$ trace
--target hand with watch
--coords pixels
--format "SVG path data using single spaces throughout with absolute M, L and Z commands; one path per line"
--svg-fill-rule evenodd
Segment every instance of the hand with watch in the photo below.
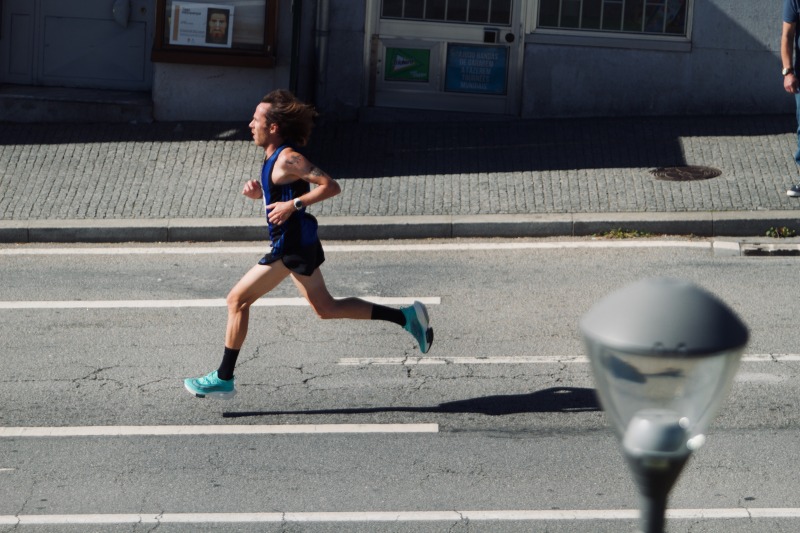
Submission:
M 788 92 L 792 93 L 796 93 L 800 92 L 800 85 L 798 85 L 798 80 L 792 67 L 784 67 L 782 70 L 782 74 L 784 78 L 784 89 Z
M 299 211 L 306 206 L 300 198 L 294 198 L 293 200 L 276 202 L 266 206 L 267 216 L 268 220 L 271 224 L 280 225 L 286 222 L 293 214 L 293 212 Z M 292 207 L 289 206 L 290 202 Z

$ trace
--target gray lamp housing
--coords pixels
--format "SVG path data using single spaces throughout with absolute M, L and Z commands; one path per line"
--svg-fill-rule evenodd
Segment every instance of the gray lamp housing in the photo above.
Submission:
M 641 531 L 645 533 L 663 533 L 668 494 L 692 452 L 705 442 L 704 434 L 712 418 L 723 401 L 732 382 L 749 335 L 746 327 L 733 311 L 713 295 L 685 281 L 670 279 L 646 279 L 627 286 L 601 300 L 582 318 L 580 325 L 588 350 L 600 400 L 622 443 L 624 454 L 633 472 L 641 497 Z
M 739 364 L 741 353 L 748 339 L 748 329 L 728 306 L 708 292 L 688 282 L 674 279 L 656 278 L 635 282 L 603 298 L 582 318 L 580 326 L 585 338 L 595 377 L 598 396 L 617 433 L 623 437 L 632 419 L 642 411 L 662 410 L 670 411 L 685 429 L 687 439 L 698 438 L 689 445 L 699 447 L 704 441 L 702 436 L 716 411 L 726 395 Z
M 712 294 L 686 281 L 666 278 L 653 278 L 633 283 L 609 295 L 597 303 L 581 320 L 580 327 L 584 334 L 596 342 L 616 351 L 646 355 L 680 354 L 687 357 L 702 356 L 744 347 L 748 340 L 747 328 L 731 309 Z

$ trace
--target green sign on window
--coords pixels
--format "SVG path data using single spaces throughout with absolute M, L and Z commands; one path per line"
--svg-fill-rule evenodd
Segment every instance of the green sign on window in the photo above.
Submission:
M 430 49 L 396 48 L 386 48 L 385 73 L 384 79 L 387 81 L 404 81 L 429 82 L 430 60 Z

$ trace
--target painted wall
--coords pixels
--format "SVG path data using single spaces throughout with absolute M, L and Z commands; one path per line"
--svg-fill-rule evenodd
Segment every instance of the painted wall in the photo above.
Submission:
M 542 42 L 534 29 L 526 38 L 522 79 L 521 116 L 530 118 L 541 117 L 702 114 L 792 113 L 794 100 L 782 90 L 779 53 L 782 0 L 694 0 L 691 46 L 681 51 L 671 51 Z M 367 103 L 364 55 L 367 5 L 377 10 L 381 0 L 303 0 L 303 25 L 299 36 L 302 49 L 298 71 L 298 96 L 314 102 L 326 118 L 356 119 Z M 254 106 L 268 90 L 291 86 L 292 0 L 278 0 L 277 66 L 273 68 L 246 68 L 153 63 L 152 94 L 156 121 L 201 120 L 249 122 Z M 12 61 L 9 50 L 13 35 L 26 37 L 13 43 L 35 43 L 41 25 L 33 15 L 28 0 L 6 0 L 3 5 L 3 35 L 10 36 L 0 42 L 0 65 L 11 65 L 25 75 L 15 78 L 10 70 L 0 82 L 23 84 L 46 84 L 33 78 L 33 55 L 22 53 Z M 27 32 L 10 32 L 11 13 L 24 9 Z M 318 7 L 328 5 L 329 11 L 327 31 L 318 29 Z M 58 85 L 70 86 L 79 85 L 73 80 Z M 119 88 L 147 90 L 137 85 Z M 531 8 L 536 10 L 537 0 L 529 0 Z M 150 6 L 154 0 L 138 0 Z M 136 13 L 152 13 L 150 8 Z M 23 51 L 33 46 L 20 46 Z
M 327 116 L 342 119 L 351 119 L 356 117 L 358 110 L 366 100 L 364 93 L 364 81 L 367 74 L 364 67 L 364 54 L 366 3 L 362 0 L 329 0 L 328 32 L 322 34 L 323 46 L 318 52 L 322 64 L 317 80 L 316 106 Z
M 529 117 L 702 114 L 748 114 L 792 112 L 794 100 L 783 91 L 779 52 L 781 24 L 781 0 L 754 3 L 750 0 L 696 0 L 690 51 L 659 51 L 530 43 L 526 45 L 522 115 Z
M 782 0 L 695 0 L 691 45 L 684 51 L 643 50 L 634 48 L 537 43 L 535 30 L 527 36 L 524 61 L 521 115 L 526 118 L 549 117 L 612 116 L 703 114 L 749 114 L 794 112 L 794 100 L 783 91 L 779 53 Z M 318 92 L 318 107 L 328 116 L 353 117 L 366 102 L 364 91 L 364 0 L 337 0 L 331 2 L 331 22 L 326 73 Z

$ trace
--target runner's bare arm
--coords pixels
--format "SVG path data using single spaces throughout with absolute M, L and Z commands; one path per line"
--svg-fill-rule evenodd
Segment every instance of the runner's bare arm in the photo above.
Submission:
M 287 154 L 284 158 L 282 153 L 273 171 L 272 180 L 277 184 L 285 184 L 301 179 L 315 185 L 309 192 L 300 197 L 305 206 L 314 204 L 337 195 L 342 191 L 337 182 L 298 152 L 286 150 Z M 269 220 L 274 223 L 281 223 L 288 219 L 295 210 L 293 202 L 278 202 L 268 205 L 269 215 Z

